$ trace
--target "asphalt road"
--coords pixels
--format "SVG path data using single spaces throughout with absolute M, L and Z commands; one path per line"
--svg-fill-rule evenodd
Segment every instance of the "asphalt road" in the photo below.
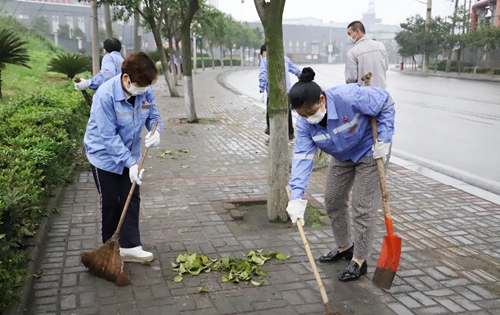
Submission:
M 393 146 L 395 156 L 411 161 L 500 195 L 500 83 L 486 82 L 433 77 L 424 77 L 404 75 L 398 71 L 388 71 L 387 75 L 388 85 L 387 89 L 396 101 L 396 130 Z M 259 101 L 261 96 L 258 87 L 258 69 L 253 67 L 234 72 L 226 78 L 226 84 L 241 93 L 256 100 L 255 104 L 264 107 Z M 344 83 L 343 65 L 313 65 L 316 75 L 316 82 L 324 89 Z M 292 82 L 296 82 L 296 78 L 292 78 Z

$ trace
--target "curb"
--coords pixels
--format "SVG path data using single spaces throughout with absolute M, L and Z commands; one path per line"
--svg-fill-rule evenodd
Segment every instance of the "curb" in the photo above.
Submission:
M 53 212 L 62 201 L 66 187 L 66 183 L 64 185 L 57 187 L 54 192 L 54 196 L 50 198 L 46 205 L 46 216 L 41 223 L 30 243 L 30 247 L 27 249 L 29 261 L 26 267 L 26 277 L 22 284 L 18 290 L 18 301 L 12 301 L 3 312 L 4 315 L 19 315 L 24 314 L 30 296 L 33 283 L 34 275 L 39 266 L 43 251 L 45 248 L 45 240 L 50 229 L 54 218 L 57 214 Z M 75 164 L 73 164 L 66 179 L 70 179 L 74 177 L 76 172 L 75 168 Z
M 425 77 L 429 76 L 453 79 L 466 80 L 474 81 L 495 82 L 500 82 L 500 76 L 493 77 L 491 76 L 489 77 L 485 75 L 477 75 L 461 74 L 454 72 L 450 72 L 448 73 L 440 71 L 441 72 L 435 72 L 433 69 L 426 73 L 420 71 L 410 70 L 402 71 L 398 68 L 390 68 L 390 71 L 392 71 L 406 75 L 415 76 Z

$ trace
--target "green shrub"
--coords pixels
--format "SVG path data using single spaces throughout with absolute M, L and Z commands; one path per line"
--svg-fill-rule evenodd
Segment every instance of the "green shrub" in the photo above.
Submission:
M 80 145 L 88 115 L 88 108 L 80 94 L 74 91 L 72 84 L 68 83 L 50 86 L 50 90 L 35 91 L 29 94 L 0 102 L 0 118 L 3 123 L 0 126 L 0 313 L 11 300 L 15 298 L 15 288 L 26 278 L 25 265 L 28 259 L 25 255 L 24 245 L 28 237 L 33 236 L 46 213 L 43 201 L 50 195 L 51 187 L 64 181 L 75 158 L 76 150 Z
M 452 60 L 450 64 L 450 71 L 453 72 L 458 72 L 459 66 L 461 72 L 463 68 L 470 67 L 474 66 L 469 62 L 465 61 L 462 61 Z M 447 60 L 443 60 L 439 61 L 437 68 L 438 71 L 444 71 L 446 70 L 446 66 Z

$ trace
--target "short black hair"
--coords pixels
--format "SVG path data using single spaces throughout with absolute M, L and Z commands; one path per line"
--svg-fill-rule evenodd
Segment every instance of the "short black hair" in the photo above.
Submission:
M 114 51 L 120 52 L 122 47 L 121 43 L 118 39 L 114 38 L 108 38 L 103 42 L 103 46 L 105 50 L 109 53 L 113 52 Z
M 262 56 L 263 52 L 264 52 L 268 51 L 266 49 L 266 44 L 263 44 L 260 49 L 260 53 Z
M 353 30 L 351 31 L 361 30 L 359 31 L 363 34 L 365 34 L 365 28 L 362 22 L 358 21 L 352 21 L 347 27 L 347 29 L 351 28 Z

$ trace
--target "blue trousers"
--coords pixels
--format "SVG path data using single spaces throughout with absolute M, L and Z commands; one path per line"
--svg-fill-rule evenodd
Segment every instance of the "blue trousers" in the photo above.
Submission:
M 129 169 L 125 168 L 122 175 L 105 171 L 92 165 L 92 171 L 99 195 L 102 224 L 102 242 L 104 243 L 112 237 L 116 229 L 128 195 L 132 185 L 129 178 Z M 120 233 L 119 243 L 121 248 L 131 248 L 141 245 L 139 226 L 140 192 L 140 188 L 136 184 Z

